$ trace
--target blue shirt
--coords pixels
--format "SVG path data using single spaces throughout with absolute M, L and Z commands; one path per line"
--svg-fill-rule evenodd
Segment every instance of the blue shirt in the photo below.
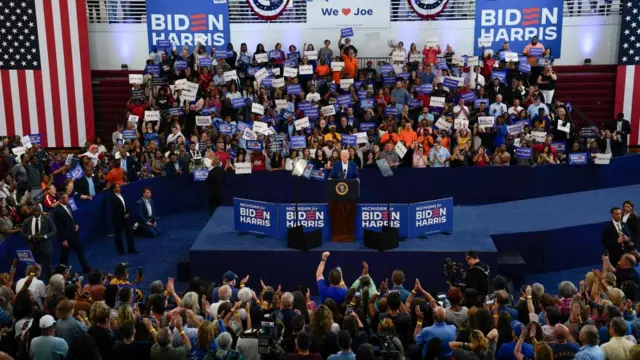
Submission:
M 449 346 L 449 342 L 455 341 L 456 337 L 456 329 L 454 325 L 448 325 L 445 323 L 434 323 L 434 325 L 424 328 L 416 337 L 416 345 L 423 345 L 422 352 L 422 358 L 426 356 L 428 342 L 434 338 L 439 338 L 442 342 L 441 349 L 439 357 L 450 357 L 454 354 Z
M 498 307 L 498 311 L 499 313 L 503 312 L 507 312 L 511 317 L 511 320 L 518 320 L 518 314 L 517 310 L 504 306 L 506 307 Z
M 335 286 L 328 286 L 324 279 L 317 279 L 317 285 L 320 295 L 322 304 L 326 300 L 324 299 L 331 298 L 339 305 L 343 303 L 346 297 L 348 290 L 349 289 Z
M 495 357 L 495 360 L 516 360 L 514 352 L 517 342 L 513 341 L 512 342 L 504 343 L 501 345 Z M 521 353 L 525 359 L 533 359 L 534 357 L 533 346 L 528 343 L 523 343 L 521 349 Z
M 604 354 L 598 345 L 593 346 L 584 346 L 580 348 L 579 352 L 576 353 L 574 360 L 604 360 L 605 358 Z
M 502 115 L 502 114 L 507 112 L 507 106 L 503 103 L 497 104 L 499 103 L 494 103 L 490 105 L 489 110 L 489 115 L 496 117 Z
M 341 351 L 337 353 L 329 356 L 328 359 L 329 360 L 355 360 L 356 358 L 354 353 L 353 352 L 345 353 Z
M 86 177 L 86 178 L 88 185 L 89 191 L 89 195 L 92 197 L 94 197 L 96 193 L 95 190 L 95 186 L 93 182 L 93 178 L 89 177 Z
M 391 289 L 399 291 L 401 300 L 404 303 L 410 294 L 410 291 L 406 290 L 402 285 L 398 286 L 395 286 Z
M 545 110 L 545 114 L 549 114 L 549 112 L 548 107 L 543 103 L 538 104 L 540 105 L 532 104 L 528 107 L 527 112 L 530 118 L 532 118 L 537 115 L 540 108 L 544 108 Z
M 570 360 L 574 359 L 575 355 L 580 349 L 579 345 L 575 343 L 566 343 L 562 344 L 555 344 L 551 345 L 553 352 L 553 356 L 554 360 Z
M 448 164 L 448 159 L 450 157 L 450 153 L 449 152 L 446 148 L 441 146 L 439 151 L 438 152 L 434 146 L 430 151 L 429 156 L 429 160 L 431 163 L 431 167 L 446 167 L 447 162 Z M 447 159 L 444 163 L 444 164 L 437 162 L 434 161 L 434 160 L 436 156 L 440 158 L 445 158 Z

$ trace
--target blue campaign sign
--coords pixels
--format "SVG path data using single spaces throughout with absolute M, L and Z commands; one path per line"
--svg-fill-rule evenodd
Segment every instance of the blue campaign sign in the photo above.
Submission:
M 383 75 L 385 75 L 389 73 L 394 71 L 393 65 L 389 64 L 382 64 L 384 65 L 380 65 L 380 73 Z
M 31 264 L 35 264 L 35 260 L 33 255 L 31 251 L 28 249 L 22 249 L 20 250 L 16 250 L 16 255 L 19 261 L 24 263 Z
M 231 159 L 236 159 L 237 154 L 235 149 L 231 148 L 230 148 L 226 151 L 228 152 Z
M 376 128 L 376 124 L 373 122 L 363 122 L 361 123 L 360 124 L 360 130 L 365 132 Z
M 530 159 L 532 155 L 532 148 L 516 147 L 516 157 L 520 159 Z
M 194 170 L 193 173 L 193 180 L 196 181 L 204 181 L 206 180 L 208 176 L 209 170 Z
M 255 76 L 256 73 L 262 69 L 262 67 L 249 67 L 247 71 L 247 73 L 251 76 Z
M 249 232 L 261 234 L 268 236 L 276 237 L 278 233 L 277 228 L 278 218 L 277 204 L 244 199 L 234 198 L 234 230 L 241 232 Z
M 423 104 L 422 103 L 420 100 L 413 98 L 412 97 L 409 101 L 408 105 L 410 109 L 413 109 L 422 107 Z
M 473 92 L 469 92 L 461 95 L 461 97 L 464 101 L 465 103 L 470 102 L 474 102 L 476 99 L 475 93 Z
M 299 95 L 301 91 L 301 86 L 302 85 L 298 84 L 287 85 L 287 93 L 290 94 Z
M 265 87 L 266 88 L 271 88 L 272 86 L 273 79 L 272 77 L 268 77 L 264 79 L 263 79 L 261 83 L 261 85 Z
M 389 226 L 399 229 L 399 236 L 405 238 L 408 236 L 409 220 L 409 206 L 406 204 L 390 204 L 389 208 L 387 204 L 358 204 L 356 216 L 356 238 L 362 238 L 364 233 L 364 229 L 375 231 L 381 231 L 383 226 Z
M 290 59 L 283 62 L 283 67 L 296 68 L 298 65 L 295 59 Z M 290 53 L 289 55 L 291 55 Z
M 315 119 L 319 118 L 319 112 L 317 108 L 312 108 L 305 110 L 304 113 L 305 116 L 310 118 L 311 119 Z
M 360 107 L 365 110 L 370 109 L 374 107 L 374 99 L 362 98 L 360 100 Z
M 347 146 L 356 146 L 357 142 L 357 136 L 353 135 L 342 135 L 341 139 L 343 144 Z
M 212 59 L 208 57 L 203 57 L 199 59 L 199 65 L 202 67 L 208 67 L 212 66 Z
M 474 107 L 478 109 L 483 102 L 486 106 L 489 106 L 489 99 L 487 98 L 476 98 L 474 102 Z
M 250 129 L 251 129 L 250 125 L 245 122 L 241 121 L 238 121 L 236 128 L 236 132 L 239 133 L 243 133 L 245 129 L 249 128 Z
M 68 179 L 72 179 L 76 180 L 81 178 L 84 177 L 84 172 L 81 167 L 80 164 L 77 164 L 75 168 L 70 171 L 66 174 L 66 178 Z
M 302 149 L 306 147 L 306 140 L 305 136 L 292 136 L 291 138 L 290 145 L 292 149 Z
M 326 181 L 327 175 L 327 170 L 325 169 L 314 169 L 312 170 L 311 170 L 309 178 L 312 180 L 322 181 Z
M 398 74 L 397 73 L 397 78 L 401 78 L 407 80 L 409 79 L 410 75 L 410 73 L 408 72 L 403 72 Z
M 263 142 L 258 140 L 247 140 L 246 142 L 246 146 L 247 150 L 254 151 L 262 151 L 263 149 Z
M 247 105 L 244 98 L 233 98 L 232 101 L 232 107 L 235 109 L 241 108 Z
M 228 135 L 232 134 L 232 129 L 230 124 L 220 124 L 218 127 L 218 129 L 221 134 Z
M 308 101 L 303 101 L 299 103 L 298 104 L 298 109 L 304 112 L 314 107 L 313 103 Z
M 188 66 L 188 64 L 187 62 L 182 60 L 179 60 L 174 63 L 174 65 L 176 70 L 186 70 Z
M 446 62 L 440 62 L 438 63 L 437 64 L 437 69 L 439 70 L 443 70 L 448 69 Z
M 330 233 L 328 204 L 297 204 L 297 217 L 296 214 L 296 204 L 278 204 L 278 237 L 283 238 L 287 237 L 287 229 L 294 227 L 298 224 L 305 227 L 305 232 L 322 229 L 322 235 L 323 239 L 329 239 Z
M 242 54 L 241 56 L 240 54 L 240 62 L 241 62 L 245 64 L 249 64 L 251 62 L 251 58 L 250 56 L 246 54 Z
M 433 85 L 431 84 L 421 84 L 416 87 L 416 89 L 419 94 L 431 94 L 433 91 Z
M 71 207 L 72 211 L 76 211 L 78 209 L 76 203 L 75 204 L 75 199 L 72 197 L 70 197 L 69 200 L 69 206 Z
M 297 64 L 297 62 L 301 57 L 299 50 L 294 52 L 290 53 L 287 54 L 287 59 L 289 60 L 293 60 L 294 68 Z
M 39 134 L 31 134 L 29 135 L 30 141 L 33 145 L 40 145 L 41 143 L 41 135 Z
M 387 106 L 385 109 L 384 114 L 385 112 L 385 116 L 392 115 L 398 115 L 398 108 L 394 106 Z
M 339 106 L 348 106 L 352 104 L 352 99 L 350 94 L 344 94 L 346 95 L 341 95 L 336 98 L 338 99 L 336 99 Z
M 357 90 L 357 94 L 358 98 L 365 98 L 367 95 L 367 90 Z
M 383 85 L 386 86 L 395 86 L 396 82 L 396 77 L 394 76 L 383 76 Z
M 167 40 L 157 40 L 156 43 L 157 47 L 160 48 L 165 49 L 169 49 L 171 46 L 171 41 Z
M 146 65 L 145 69 L 145 73 L 150 74 L 160 74 L 160 65 Z
M 444 78 L 443 86 L 448 88 L 451 89 L 456 89 L 458 86 L 458 81 L 455 79 L 447 77 Z
M 569 156 L 569 164 L 572 165 L 583 165 L 588 163 L 588 153 L 584 152 L 585 153 L 572 153 L 568 154 Z
M 268 56 L 270 60 L 271 59 L 280 60 L 281 58 L 281 52 L 277 50 L 272 50 L 268 52 Z
M 453 198 L 445 198 L 436 200 L 414 203 L 409 205 L 409 214 L 408 237 L 416 237 L 427 234 L 446 232 L 452 233 L 453 229 Z
M 344 28 L 340 30 L 341 32 L 341 37 L 345 38 L 349 37 L 353 37 L 354 35 L 353 28 Z
M 566 142 L 552 142 L 551 146 L 556 149 L 557 152 L 566 152 L 566 148 L 567 144 Z
M 531 65 L 527 63 L 519 63 L 519 71 L 523 73 L 531 73 Z
M 148 39 L 149 48 L 160 40 L 168 40 L 178 46 L 185 46 L 193 47 L 198 42 L 208 47 L 221 47 L 231 43 L 229 20 L 229 5 L 227 1 L 177 0 L 153 0 L 146 3 Z
M 532 47 L 529 52 L 529 56 L 536 57 L 542 57 L 543 52 L 542 49 L 543 48 L 536 47 Z
M 500 82 L 505 83 L 506 83 L 506 71 L 493 71 L 491 75 L 491 79 L 497 78 Z
M 556 59 L 560 57 L 563 20 L 563 0 L 476 0 L 475 29 L 474 39 L 489 38 L 494 45 L 508 42 L 511 50 L 521 54 L 526 45 L 530 43 L 532 38 L 536 36 L 539 42 L 543 44 L 545 48 L 553 48 Z M 475 46 L 474 54 L 482 52 L 474 40 Z
M 122 131 L 123 137 L 124 139 L 128 140 L 137 138 L 136 130 L 134 129 L 126 129 Z

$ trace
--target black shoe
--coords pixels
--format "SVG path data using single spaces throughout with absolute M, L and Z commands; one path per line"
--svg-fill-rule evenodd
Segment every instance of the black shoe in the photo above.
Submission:
M 129 254 L 139 254 L 140 252 L 134 249 L 135 250 L 129 251 Z
M 127 254 L 123 251 L 118 251 L 117 254 L 121 256 L 125 255 Z

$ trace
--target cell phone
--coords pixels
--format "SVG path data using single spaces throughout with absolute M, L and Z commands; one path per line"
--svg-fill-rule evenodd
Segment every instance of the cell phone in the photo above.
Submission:
M 142 267 L 138 267 L 137 270 L 137 276 L 138 278 L 142 278 L 143 276 L 143 269 Z
M 438 299 L 446 299 L 446 294 L 442 293 L 438 293 L 437 296 Z
M 341 271 L 341 267 L 339 266 L 335 268 L 339 271 Z
M 492 299 L 488 299 L 490 300 L 486 300 L 486 304 L 488 305 L 492 305 L 494 302 L 494 300 Z
M 345 314 L 349 315 L 349 314 L 353 313 L 353 306 L 349 305 L 346 308 Z

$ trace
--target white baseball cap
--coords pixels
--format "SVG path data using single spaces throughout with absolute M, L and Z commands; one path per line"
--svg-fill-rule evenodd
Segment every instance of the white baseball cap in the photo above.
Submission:
M 46 315 L 40 318 L 39 325 L 41 329 L 43 329 L 48 328 L 54 325 L 56 321 L 54 319 L 51 315 Z

